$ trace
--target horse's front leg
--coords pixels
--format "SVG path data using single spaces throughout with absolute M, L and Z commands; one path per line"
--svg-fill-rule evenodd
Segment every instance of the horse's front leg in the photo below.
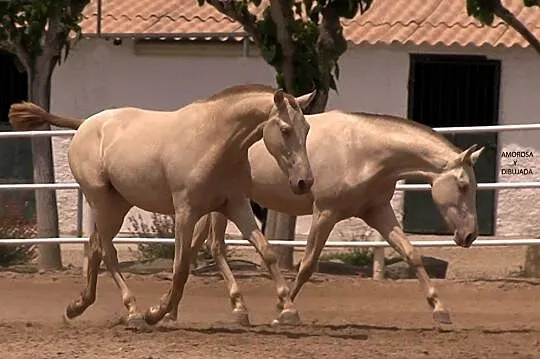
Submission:
M 433 309 L 433 317 L 435 321 L 444 324 L 451 324 L 450 315 L 440 299 L 437 291 L 431 281 L 423 265 L 421 257 L 412 245 L 405 235 L 395 216 L 395 214 L 390 204 L 388 203 L 381 206 L 371 208 L 363 217 L 366 223 L 378 231 L 400 255 L 406 259 L 410 266 L 415 268 L 417 277 L 425 290 L 428 303 Z
M 155 324 L 163 318 L 168 313 L 174 313 L 174 319 L 176 319 L 176 314 L 179 303 L 182 297 L 185 285 L 189 275 L 191 256 L 191 244 L 194 227 L 196 220 L 190 208 L 184 206 L 175 209 L 175 251 L 173 269 L 173 278 L 168 292 L 162 298 L 160 304 L 150 307 L 144 315 L 144 320 L 151 325 Z
M 278 307 L 281 311 L 279 318 L 279 323 L 286 324 L 298 324 L 300 320 L 298 313 L 290 297 L 290 290 L 277 264 L 277 258 L 275 253 L 271 248 L 267 240 L 258 227 L 248 199 L 243 197 L 228 200 L 224 214 L 238 227 L 244 238 L 248 239 L 254 246 L 269 270 L 276 284 L 278 297 Z

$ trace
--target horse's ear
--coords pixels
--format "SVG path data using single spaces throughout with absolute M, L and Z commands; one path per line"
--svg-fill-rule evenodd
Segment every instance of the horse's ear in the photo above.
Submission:
M 310 107 L 316 96 L 317 91 L 316 89 L 310 93 L 300 96 L 295 98 L 296 102 L 299 104 L 300 108 L 303 113 L 309 112 Z
M 484 146 L 479 149 L 473 152 L 470 156 L 471 167 L 472 166 L 474 166 L 479 157 L 483 152 L 485 150 L 485 146 Z
M 473 165 L 476 160 L 478 157 L 477 155 L 473 162 L 472 158 L 471 160 L 472 153 L 473 154 L 478 146 L 477 144 L 474 144 L 459 154 L 458 159 L 457 159 L 459 163 Z
M 274 93 L 274 101 L 275 105 L 279 108 L 284 105 L 284 91 L 281 89 L 277 89 Z

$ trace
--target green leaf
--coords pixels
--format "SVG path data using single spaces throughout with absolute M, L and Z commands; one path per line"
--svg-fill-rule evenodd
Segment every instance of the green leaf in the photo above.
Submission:
M 477 17 L 481 22 L 487 25 L 491 25 L 492 24 L 494 19 L 494 13 L 488 10 L 482 9 L 479 13 Z
M 468 16 L 474 16 L 475 13 L 476 15 L 477 7 L 477 1 L 475 0 L 467 0 L 466 4 L 467 12 Z

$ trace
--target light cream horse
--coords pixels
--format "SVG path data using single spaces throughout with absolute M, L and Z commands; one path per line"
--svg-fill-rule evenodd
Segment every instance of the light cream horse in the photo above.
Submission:
M 478 235 L 476 209 L 476 182 L 473 167 L 484 148 L 476 150 L 476 145 L 461 151 L 430 128 L 405 119 L 384 115 L 332 111 L 321 114 L 305 116 L 311 129 L 307 139 L 307 149 L 315 180 L 311 193 L 296 197 L 287 187 L 287 179 L 279 170 L 261 142 L 254 144 L 249 151 L 249 160 L 251 164 L 252 186 L 251 198 L 264 207 L 294 215 L 314 214 L 304 255 L 292 288 L 291 297 L 293 301 L 303 285 L 310 277 L 330 232 L 338 221 L 351 217 L 359 217 L 376 230 L 416 269 L 417 277 L 425 289 L 428 303 L 433 309 L 434 319 L 441 323 L 451 323 L 449 313 L 441 301 L 422 264 L 421 259 L 405 235 L 396 218 L 390 203 L 394 193 L 396 182 L 401 179 L 419 178 L 430 182 L 433 199 L 449 227 L 454 231 L 456 244 L 468 248 Z M 202 218 L 196 226 L 192 251 L 197 250 L 212 230 L 212 252 L 225 281 L 237 320 L 243 324 L 249 323 L 247 310 L 240 290 L 226 261 L 223 242 L 227 220 L 221 215 L 214 213 Z
M 313 93 L 296 98 L 279 90 L 260 85 L 244 85 L 229 88 L 207 99 L 198 101 L 172 112 L 151 111 L 135 108 L 109 109 L 96 114 L 85 120 L 65 118 L 50 114 L 30 103 L 13 104 L 8 117 L 14 128 L 21 130 L 35 129 L 46 123 L 78 130 L 71 141 L 68 156 L 71 170 L 82 191 L 88 200 L 96 226 L 90 237 L 87 282 L 79 298 L 66 307 L 66 316 L 70 319 L 79 315 L 95 301 L 98 267 L 103 259 L 122 295 L 124 305 L 129 310 L 128 323 L 141 318 L 133 295 L 119 271 L 117 254 L 112 241 L 118 232 L 129 209 L 135 206 L 148 211 L 175 215 L 175 249 L 173 278 L 169 291 L 162 298 L 160 304 L 149 308 L 143 316 L 146 323 L 155 324 L 168 314 L 167 318 L 176 319 L 178 307 L 189 272 L 190 250 L 194 226 L 202 216 L 213 211 L 220 212 L 232 221 L 253 244 L 268 267 L 276 283 L 279 301 L 283 308 L 281 315 L 283 321 L 296 320 L 297 314 L 290 297 L 290 291 L 278 268 L 275 255 L 257 226 L 246 193 L 251 187 L 250 165 L 248 159 L 248 148 L 261 138 L 277 166 L 283 171 L 292 192 L 299 195 L 308 192 L 313 183 L 313 177 L 307 157 L 305 143 L 309 127 L 301 110 L 313 99 Z

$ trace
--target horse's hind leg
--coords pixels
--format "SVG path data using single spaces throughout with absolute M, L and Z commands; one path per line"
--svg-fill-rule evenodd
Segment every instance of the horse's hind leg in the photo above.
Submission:
M 390 204 L 387 204 L 369 209 L 362 218 L 369 225 L 378 231 L 400 255 L 406 259 L 410 266 L 415 268 L 417 277 L 427 293 L 427 299 L 428 303 L 433 309 L 433 317 L 437 322 L 445 324 L 451 324 L 450 315 L 439 298 L 438 292 L 433 285 L 424 267 L 420 256 L 405 235 L 395 216 L 395 214 Z
M 212 255 L 223 277 L 229 293 L 230 302 L 233 309 L 233 314 L 237 323 L 241 325 L 248 326 L 250 324 L 248 311 L 244 302 L 243 296 L 231 270 L 228 264 L 226 256 L 226 250 L 225 237 L 227 222 L 227 218 L 220 213 L 212 213 L 211 216 L 212 229 L 211 233 L 211 247 Z
M 95 226 L 90 235 L 89 242 L 87 273 L 86 279 L 87 279 L 86 287 L 81 292 L 79 297 L 67 306 L 65 314 L 68 319 L 72 319 L 82 314 L 90 305 L 94 303 L 96 296 L 97 279 L 99 267 L 102 259 L 102 255 L 101 240 L 97 232 Z
M 95 227 L 90 239 L 90 247 L 88 265 L 87 286 L 83 291 L 80 298 L 71 303 L 66 310 L 66 315 L 70 318 L 81 314 L 95 300 L 97 281 L 97 274 L 101 260 L 103 259 L 116 284 L 121 291 L 124 304 L 129 312 L 129 316 L 132 317 L 138 314 L 134 296 L 128 288 L 122 275 L 119 269 L 116 249 L 114 247 L 112 241 L 120 229 L 125 216 L 131 207 L 114 189 L 107 188 L 101 196 L 95 196 L 89 199 L 91 203 L 93 219 L 95 222 Z
M 115 283 L 121 292 L 123 303 L 128 311 L 128 321 L 139 317 L 142 318 L 137 308 L 135 297 L 127 285 L 124 278 L 121 273 L 119 267 L 117 252 L 112 242 L 114 238 L 118 233 L 123 223 L 124 217 L 132 206 L 123 199 L 120 195 L 115 192 L 114 201 L 114 205 L 109 206 L 107 217 L 102 221 L 103 225 L 102 233 L 103 260 Z

